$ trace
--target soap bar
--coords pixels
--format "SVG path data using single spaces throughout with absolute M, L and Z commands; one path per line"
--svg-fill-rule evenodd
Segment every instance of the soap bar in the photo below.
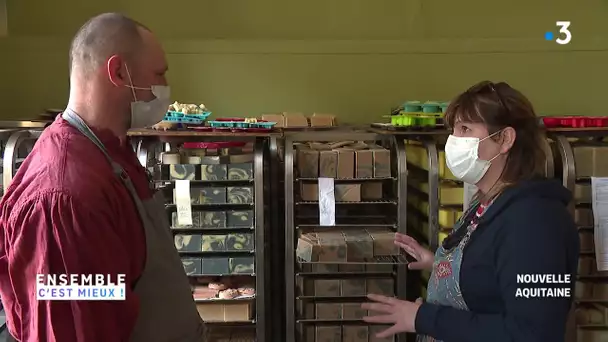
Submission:
M 254 198 L 253 197 L 253 187 L 227 187 L 227 195 L 228 203 L 233 204 L 249 204 L 253 203 Z
M 254 261 L 253 257 L 236 257 L 234 258 L 230 258 L 229 263 L 229 273 L 236 274 L 251 274 L 255 272 Z
M 229 273 L 228 258 L 209 257 L 202 259 L 202 274 L 207 275 L 224 275 Z
M 182 264 L 187 275 L 197 275 L 202 273 L 202 260 L 199 258 L 181 258 Z
M 213 165 L 201 165 L 201 179 L 211 181 L 218 181 L 227 180 L 228 176 L 227 165 L 223 164 L 217 164 Z
M 230 227 L 254 227 L 254 216 L 253 211 L 249 210 L 250 211 L 227 211 L 227 225 Z
M 226 250 L 231 251 L 241 251 L 243 250 L 248 251 L 252 251 L 254 248 L 254 241 L 253 234 L 228 234 L 225 241 Z
M 241 163 L 239 164 L 232 164 L 228 165 L 228 180 L 249 180 L 253 179 L 253 163 Z
M 207 187 L 201 189 L 200 194 L 200 204 L 226 204 L 226 188 L 220 187 Z
M 174 238 L 174 243 L 177 250 L 183 252 L 196 252 L 201 251 L 201 247 L 202 237 L 201 235 L 185 234 L 176 234 Z
M 227 218 L 225 212 L 221 211 L 206 211 L 204 212 L 200 212 L 200 227 L 207 228 L 222 228 L 226 227 Z
M 190 164 L 171 164 L 169 171 L 171 180 L 196 180 L 196 172 L 197 166 Z
M 202 238 L 201 250 L 206 252 L 209 251 L 225 251 L 226 249 L 225 245 L 226 235 L 203 235 Z

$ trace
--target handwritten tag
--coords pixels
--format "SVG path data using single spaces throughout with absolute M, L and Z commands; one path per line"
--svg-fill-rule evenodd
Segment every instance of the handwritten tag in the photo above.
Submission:
M 175 180 L 175 199 L 177 210 L 177 224 L 181 226 L 184 225 L 188 226 L 193 224 L 192 219 L 192 211 L 190 189 L 190 180 Z

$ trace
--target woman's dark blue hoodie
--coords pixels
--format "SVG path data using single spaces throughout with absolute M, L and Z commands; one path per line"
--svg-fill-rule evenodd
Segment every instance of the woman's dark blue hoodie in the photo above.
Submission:
M 417 332 L 447 342 L 563 342 L 565 338 L 565 327 L 573 298 L 527 298 L 516 296 L 518 288 L 569 288 L 573 297 L 579 253 L 579 240 L 577 230 L 567 206 L 571 200 L 571 193 L 556 180 L 537 179 L 523 182 L 504 191 L 487 210 L 465 249 L 460 274 L 460 285 L 464 299 L 470 311 L 459 310 L 454 308 L 426 303 L 421 306 L 417 314 L 415 327 Z M 571 284 L 519 284 L 516 276 L 525 274 L 563 276 L 570 275 Z

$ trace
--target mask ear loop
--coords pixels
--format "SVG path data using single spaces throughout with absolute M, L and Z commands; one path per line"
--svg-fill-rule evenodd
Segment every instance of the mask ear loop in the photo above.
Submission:
M 127 65 L 125 64 L 126 71 L 129 79 L 130 84 L 131 84 L 129 88 L 132 90 L 132 94 L 134 99 L 136 102 L 138 101 L 136 95 L 136 94 L 134 90 L 139 88 L 134 87 L 133 84 L 129 69 Z

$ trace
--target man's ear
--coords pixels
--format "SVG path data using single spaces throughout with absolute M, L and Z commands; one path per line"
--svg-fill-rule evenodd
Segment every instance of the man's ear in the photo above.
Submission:
M 108 77 L 111 83 L 118 87 L 122 87 L 130 84 L 128 72 L 126 69 L 126 65 L 120 56 L 114 55 L 108 59 L 106 67 Z

